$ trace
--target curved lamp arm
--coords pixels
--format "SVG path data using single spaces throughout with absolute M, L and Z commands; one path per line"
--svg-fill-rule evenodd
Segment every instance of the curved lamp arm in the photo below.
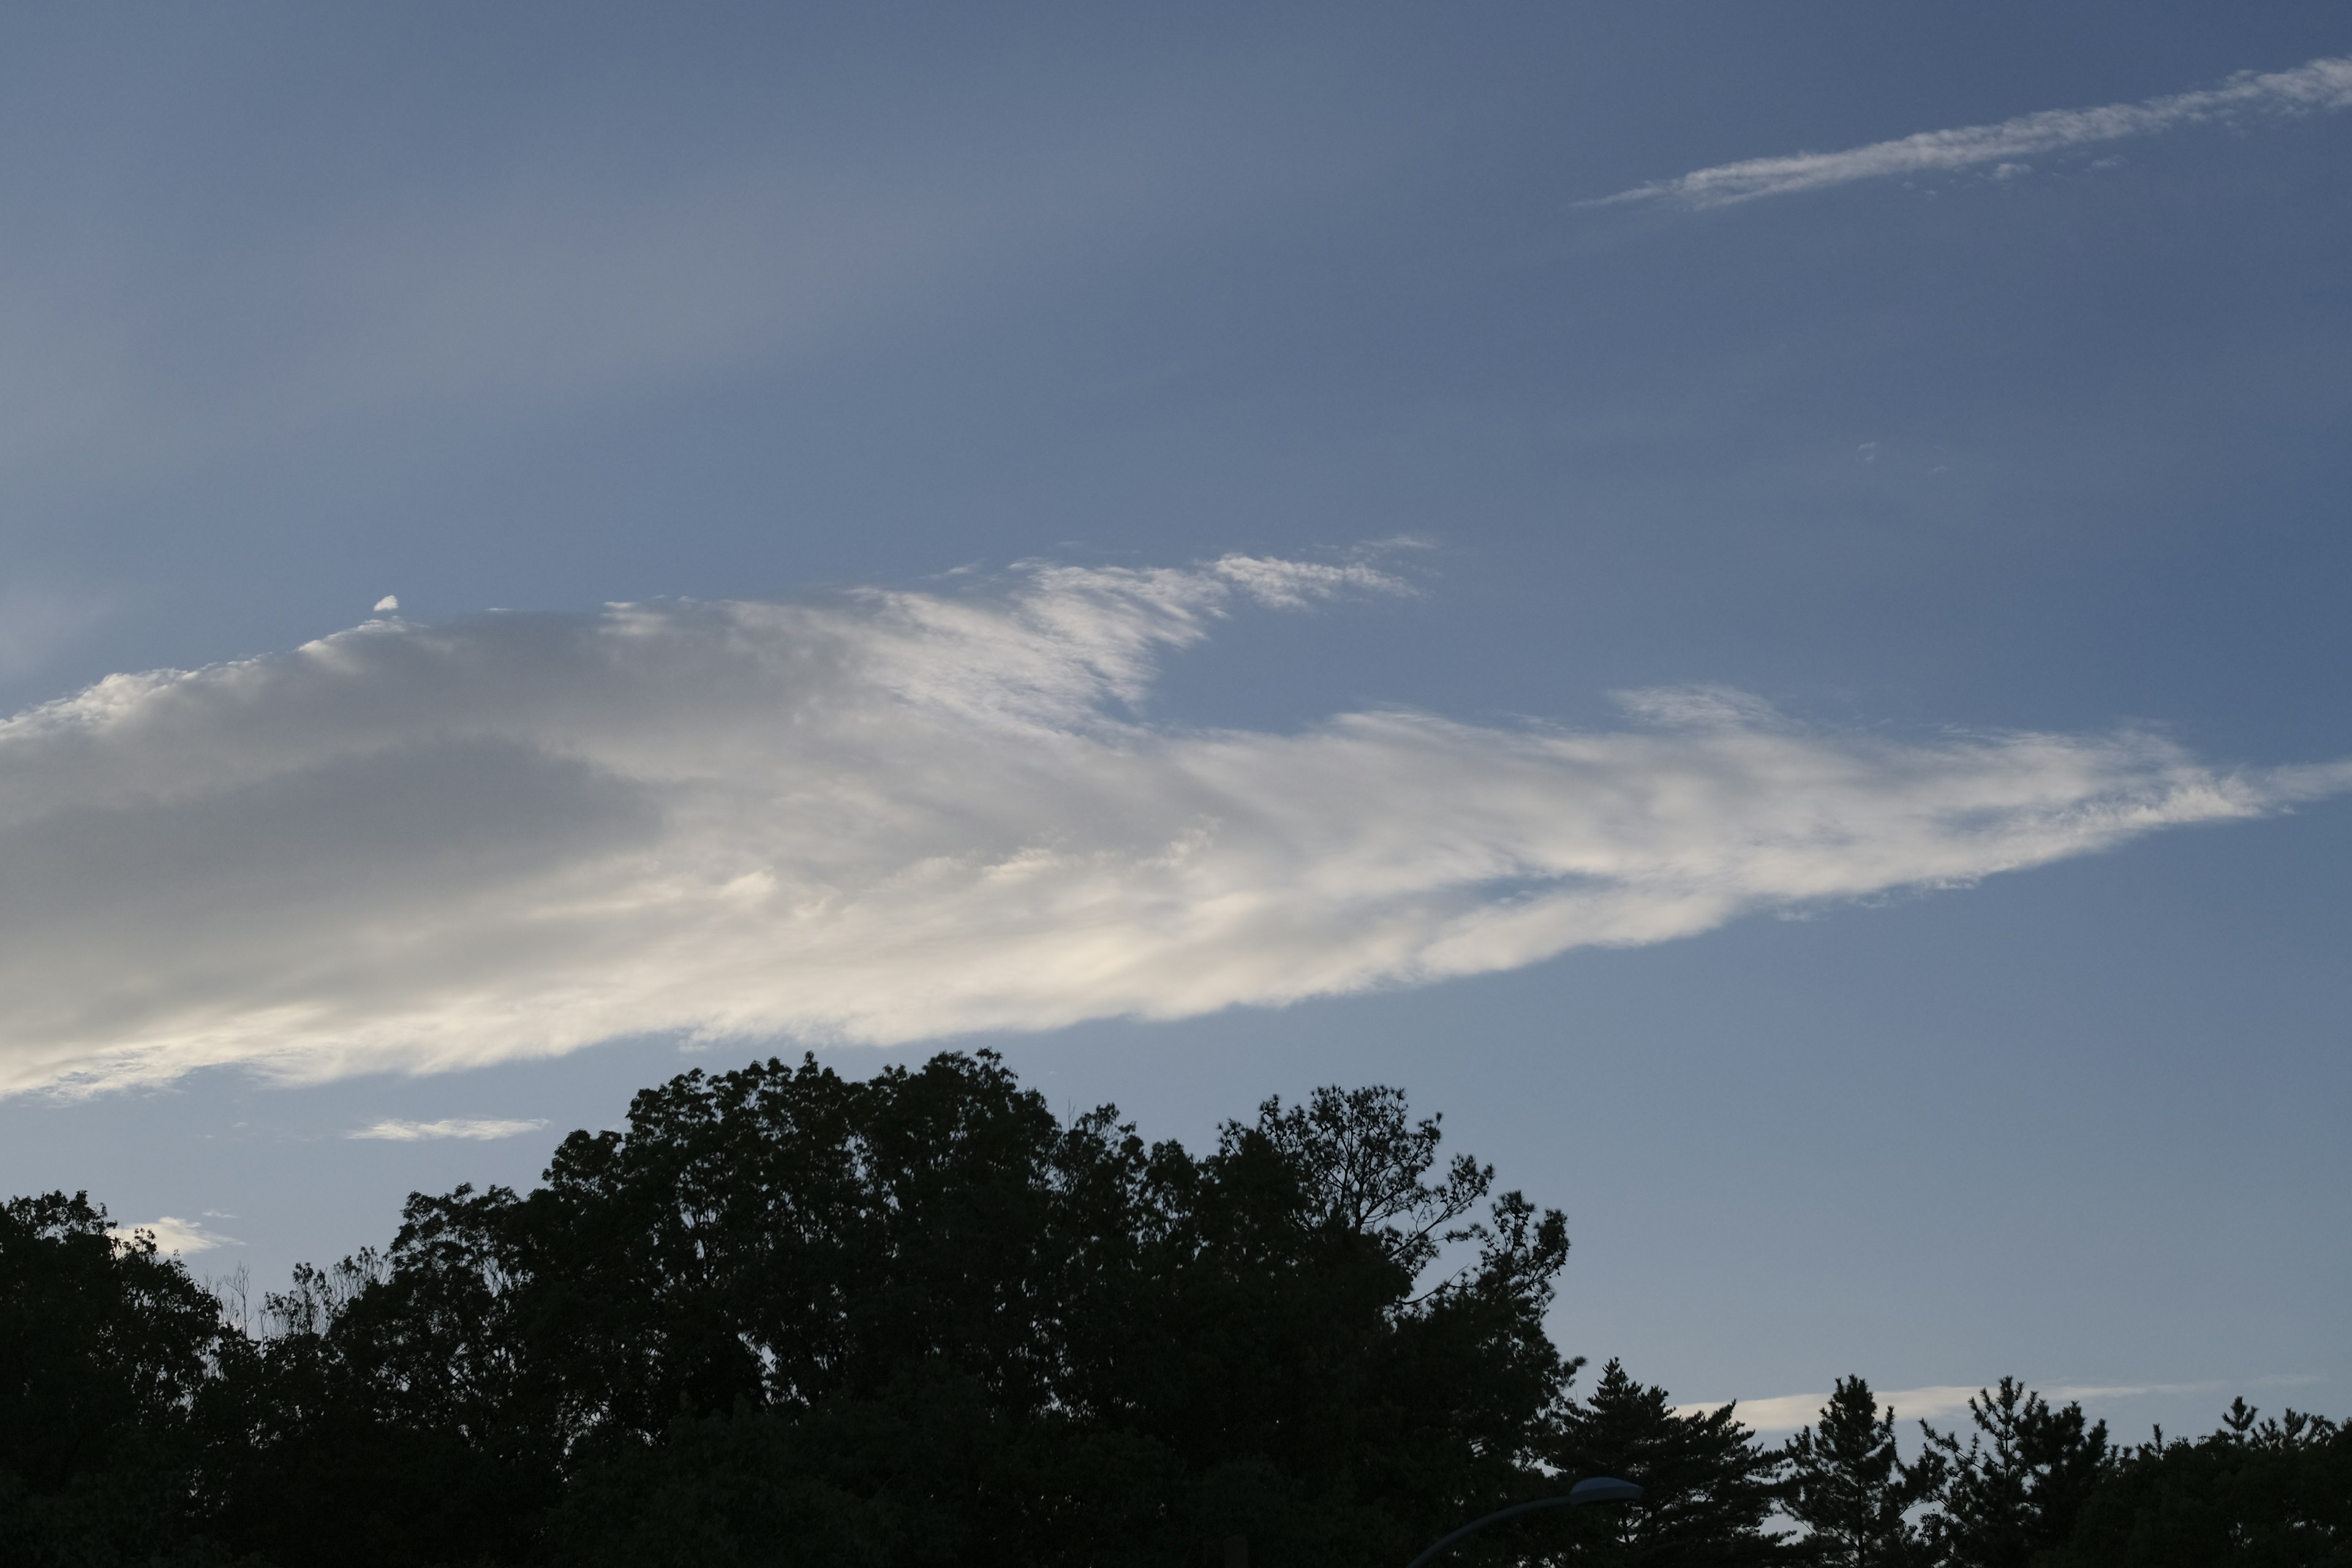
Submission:
M 1490 1513 L 1446 1535 L 1419 1554 L 1407 1568 L 1422 1568 L 1452 1547 L 1493 1524 L 1526 1514 L 1553 1509 L 1603 1501 L 1637 1500 L 1643 1494 L 1637 1484 L 1602 1476 L 1577 1482 L 1567 1494 L 1531 1500 Z

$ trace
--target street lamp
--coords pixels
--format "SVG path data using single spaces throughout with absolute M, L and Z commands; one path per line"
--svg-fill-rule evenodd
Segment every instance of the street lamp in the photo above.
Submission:
M 1407 1568 L 1423 1568 L 1447 1550 L 1492 1524 L 1525 1514 L 1563 1507 L 1617 1500 L 1637 1500 L 1643 1493 L 1639 1485 L 1613 1478 L 1595 1477 L 1576 1482 L 1566 1494 L 1531 1500 L 1493 1512 L 1442 1538 L 1413 1559 Z

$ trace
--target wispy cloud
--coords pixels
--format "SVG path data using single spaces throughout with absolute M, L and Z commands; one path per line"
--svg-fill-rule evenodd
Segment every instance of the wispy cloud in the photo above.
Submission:
M 547 1124 L 544 1119 L 521 1120 L 505 1119 L 445 1119 L 430 1121 L 421 1121 L 389 1119 L 345 1133 L 348 1139 L 405 1142 L 455 1139 L 478 1141 L 496 1140 L 538 1131 Z
M 1216 68 L 1142 67 L 1116 91 L 1090 73 L 1024 99 L 1019 114 L 980 113 L 954 89 L 921 93 L 838 141 L 751 134 L 719 150 L 646 126 L 630 160 L 595 154 L 601 124 L 475 146 L 462 164 L 383 184 L 357 179 L 270 211 L 237 141 L 219 143 L 205 165 L 246 170 L 238 199 L 264 204 L 257 222 L 190 230 L 152 222 L 153 193 L 126 186 L 104 153 L 27 191 L 0 191 L 10 244 L 0 258 L 0 472 L 16 483 L 108 483 L 240 452 L 281 451 L 358 437 L 418 409 L 491 422 L 677 390 L 760 366 L 783 371 L 862 341 L 1165 240 L 1256 222 L 1384 169 L 1399 132 L 1340 106 L 1302 113 L 1296 73 L 1264 73 L 1244 60 Z M 173 133 L 134 121 L 123 135 Z
M 240 1061 L 288 1078 L 466 1066 L 664 1029 L 711 1039 L 900 1041 L 1113 1016 L 1167 1018 L 1510 968 L 1580 946 L 1645 944 L 1703 931 L 1745 913 L 1953 883 L 2105 848 L 2165 826 L 2257 816 L 2352 784 L 2352 764 L 2261 772 L 2214 770 L 2151 735 L 1971 734 L 1905 742 L 1809 729 L 1735 691 L 1647 693 L 1622 731 L 1484 726 L 1398 710 L 1344 713 L 1298 733 L 1168 728 L 1144 717 L 1157 663 L 1234 613 L 1395 589 L 1374 566 L 1230 558 L 1187 570 L 1038 567 L 959 593 L 868 592 L 825 604 L 624 604 L 590 616 L 496 615 L 441 627 L 380 619 L 285 654 L 194 671 L 123 675 L 0 724 L 0 1088 L 120 1083 Z
M 2105 1402 L 2150 1395 L 2222 1394 L 2233 1388 L 2263 1388 L 2298 1384 L 2314 1381 L 2305 1377 L 2266 1377 L 2231 1385 L 2219 1380 L 2187 1383 L 2151 1383 L 2119 1385 L 2058 1384 L 2037 1391 L 2055 1405 L 2076 1401 L 2094 1406 Z M 1964 1413 L 1970 1399 L 1984 1394 L 1982 1385 L 1939 1385 L 1876 1394 L 1879 1405 L 1892 1408 L 1902 1421 L 1943 1419 Z M 1737 1415 L 1742 1422 L 1759 1432 L 1791 1431 L 1815 1424 L 1831 1395 L 1824 1392 L 1738 1402 Z M 1675 1406 L 1677 1415 L 1705 1414 L 1721 1406 L 1719 1402 Z
M 160 1252 L 167 1254 L 192 1255 L 226 1246 L 244 1246 L 239 1239 L 212 1231 L 199 1222 L 164 1215 L 153 1220 L 113 1228 L 109 1234 L 125 1242 L 142 1230 L 152 1235 Z
M 1667 199 L 1694 206 L 1713 206 L 1869 179 L 1987 166 L 2001 176 L 2028 172 L 2021 160 L 2162 132 L 2186 125 L 2254 117 L 2281 117 L 2352 107 L 2352 57 L 2321 58 L 2294 69 L 2269 73 L 2241 72 L 2218 87 L 2097 108 L 2045 110 L 1990 124 L 1928 132 L 1846 150 L 1759 158 L 1707 168 L 1602 198 L 1604 204 Z

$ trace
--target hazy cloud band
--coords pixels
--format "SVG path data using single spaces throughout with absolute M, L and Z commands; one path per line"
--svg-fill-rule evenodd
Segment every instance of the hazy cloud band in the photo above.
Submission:
M 225 1062 L 307 1079 L 385 1067 L 425 1070 L 564 1050 L 631 1032 L 887 1042 L 1119 1016 L 1163 1018 L 1519 966 L 1580 945 L 1647 943 L 1705 931 L 1745 912 L 1966 880 L 2105 847 L 2158 826 L 2254 815 L 2352 784 L 2346 765 L 2263 773 L 2211 770 L 2149 735 L 1972 734 L 1916 744 L 1807 730 L 1735 693 L 1675 691 L 1633 699 L 1634 727 L 1608 732 L 1469 725 L 1415 711 L 1356 711 L 1294 734 L 1169 729 L 1136 718 L 1160 656 L 1205 637 L 1223 614 L 1396 587 L 1371 568 L 1232 558 L 1187 571 L 1038 569 L 961 594 L 868 593 L 822 605 L 659 603 L 580 616 L 499 615 L 437 627 L 380 620 L 284 654 L 194 671 L 120 676 L 0 724 L 0 1089 L 152 1079 Z
M 1758 158 L 1699 170 L 1602 199 L 1613 203 L 1667 198 L 1694 206 L 1712 206 L 1874 178 L 2014 163 L 2021 159 L 2165 132 L 2184 125 L 2244 115 L 2290 115 L 2352 107 L 2352 57 L 2318 58 L 2294 69 L 2270 73 L 2241 72 L 2219 87 L 2098 108 L 2040 111 L 1992 124 L 1930 132 L 1843 151 Z
M 425 1121 L 389 1119 L 345 1133 L 346 1139 L 398 1142 L 449 1140 L 491 1141 L 538 1131 L 547 1125 L 545 1119 L 471 1119 L 455 1118 Z
M 1878 1393 L 1875 1400 L 1882 1409 L 1891 1408 L 1900 1421 L 1941 1420 L 1964 1414 L 1970 1401 L 1989 1396 L 1984 1385 L 1937 1385 Z M 1815 1425 L 1832 1397 L 1827 1394 L 1804 1394 L 1737 1402 L 1736 1414 L 1741 1422 L 1759 1433 L 1787 1432 Z M 2194 1383 L 2149 1383 L 2118 1385 L 2060 1384 L 2038 1390 L 2055 1405 L 2078 1401 L 2095 1407 L 2113 1401 L 2143 1396 L 2226 1393 L 2232 1385 L 2217 1379 Z M 2306 1377 L 2270 1376 L 2234 1385 L 2242 1388 L 2291 1386 L 2314 1381 Z M 1675 1413 L 1685 1416 L 1706 1415 L 1721 1407 L 1720 1403 L 1675 1405 Z

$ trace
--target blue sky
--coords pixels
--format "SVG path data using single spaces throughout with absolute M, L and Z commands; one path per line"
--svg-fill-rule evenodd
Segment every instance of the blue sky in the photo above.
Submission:
M 1117 1100 L 1152 1134 L 1206 1139 L 1219 1118 L 1326 1081 L 1395 1081 L 1531 1195 L 1569 1209 L 1576 1247 L 1554 1333 L 1694 1400 L 1971 1385 L 2013 1371 L 2138 1429 L 2201 1427 L 2229 1397 L 2352 1410 L 2347 1221 L 2347 542 L 2352 29 L 2336 6 L 1643 6 L 1046 8 L 141 7 L 15 18 L 0 71 L 0 1185 L 87 1187 L 123 1219 L 181 1221 L 199 1271 L 283 1271 L 387 1236 L 407 1190 L 531 1177 L 563 1130 L 614 1122 L 638 1084 L 805 1043 L 847 1071 L 986 1042 L 1064 1106 Z

